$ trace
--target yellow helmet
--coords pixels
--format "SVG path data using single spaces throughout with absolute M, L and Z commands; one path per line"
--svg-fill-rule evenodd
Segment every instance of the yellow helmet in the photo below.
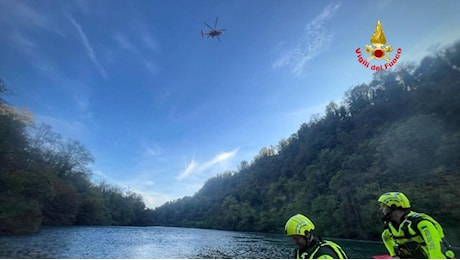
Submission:
M 394 207 L 402 208 L 406 209 L 411 207 L 410 204 L 409 199 L 401 192 L 388 192 L 386 193 L 385 193 L 379 197 L 378 202 L 379 202 L 391 208 Z
M 290 236 L 293 235 L 299 235 L 304 236 L 307 232 L 311 232 L 315 227 L 312 221 L 305 216 L 301 214 L 298 214 L 293 216 L 286 222 L 285 227 L 285 233 Z

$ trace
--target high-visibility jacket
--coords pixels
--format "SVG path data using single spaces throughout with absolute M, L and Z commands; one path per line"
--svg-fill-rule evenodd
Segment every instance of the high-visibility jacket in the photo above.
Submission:
M 391 256 L 397 256 L 401 258 L 434 258 L 438 259 L 453 258 L 455 257 L 453 252 L 444 237 L 443 229 L 439 223 L 427 214 L 410 211 L 407 215 L 403 216 L 403 219 L 399 225 L 393 222 L 389 222 L 382 233 L 382 239 L 388 251 Z
M 294 253 L 294 258 L 299 259 L 346 259 L 348 258 L 346 254 L 339 245 L 331 241 L 316 239 L 318 238 L 314 238 L 314 239 L 311 243 L 308 248 L 304 250 L 296 249 Z

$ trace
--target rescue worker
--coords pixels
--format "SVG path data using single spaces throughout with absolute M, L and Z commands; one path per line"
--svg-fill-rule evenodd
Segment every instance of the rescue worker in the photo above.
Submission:
M 333 242 L 325 240 L 324 241 L 314 236 L 312 232 L 314 230 L 315 226 L 312 221 L 302 214 L 297 214 L 288 219 L 285 225 L 285 233 L 292 238 L 293 243 L 297 246 L 294 252 L 294 258 L 299 259 L 344 259 L 348 258 L 346 254 L 339 245 Z
M 437 221 L 428 215 L 423 213 L 418 213 L 411 210 L 411 206 L 408 198 L 402 192 L 387 192 L 380 196 L 378 200 L 380 204 L 380 209 L 384 216 L 383 220 L 385 224 L 385 228 L 382 234 L 382 240 L 390 255 L 394 258 L 433 258 L 442 259 L 455 257 L 454 253 L 445 239 L 442 227 Z

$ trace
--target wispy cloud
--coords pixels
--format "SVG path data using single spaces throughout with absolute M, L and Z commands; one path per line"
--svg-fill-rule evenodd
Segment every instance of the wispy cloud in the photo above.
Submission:
M 35 121 L 46 124 L 52 126 L 54 132 L 59 133 L 66 139 L 78 140 L 82 140 L 84 135 L 87 130 L 87 125 L 83 122 L 78 120 L 70 119 L 64 119 L 42 114 L 35 114 Z
M 158 73 L 159 69 L 159 66 L 155 63 L 149 60 L 145 59 L 143 61 L 144 65 L 148 72 L 152 73 L 150 74 L 154 74 Z
M 36 46 L 36 44 L 29 38 L 24 35 L 18 31 L 14 31 L 10 36 L 12 40 L 15 44 L 21 48 L 25 49 L 29 49 L 37 47 Z
M 148 34 L 144 32 L 142 35 L 142 40 L 145 45 L 151 52 L 155 54 L 159 54 L 160 52 L 160 48 L 158 42 L 155 40 Z
M 161 155 L 162 151 L 160 150 L 162 150 L 160 146 L 155 144 L 151 145 L 153 144 L 146 145 L 148 144 L 143 144 L 144 148 L 143 155 L 143 157 L 151 159 L 150 158 L 156 157 L 160 155 Z
M 108 76 L 105 70 L 102 66 L 97 59 L 93 49 L 89 42 L 87 37 L 81 26 L 74 20 L 72 16 L 69 15 L 68 18 L 70 20 L 77 30 L 84 46 L 85 46 L 88 55 L 92 62 L 96 67 L 105 80 L 107 80 Z
M 50 59 L 49 46 L 45 41 L 49 41 L 58 42 L 66 39 L 68 34 L 61 22 L 62 17 L 59 8 L 54 10 L 45 4 L 40 3 L 38 5 L 31 1 L 0 1 L 0 31 L 2 31 L 1 42 L 11 46 L 12 50 L 16 51 L 21 55 L 17 59 L 23 58 L 39 71 L 54 81 L 64 78 L 60 71 L 61 67 L 56 64 L 58 59 Z
M 330 4 L 318 15 L 306 25 L 303 39 L 295 47 L 285 50 L 283 54 L 273 63 L 272 67 L 276 69 L 281 68 L 288 68 L 294 75 L 300 75 L 304 72 L 305 64 L 319 54 L 331 41 L 333 37 L 333 34 L 327 30 L 325 24 L 329 20 L 334 16 L 341 5 L 339 1 L 334 3 Z
M 140 53 L 140 52 L 129 39 L 122 34 L 120 33 L 115 33 L 113 37 L 116 42 L 120 48 L 128 51 L 134 53 L 132 54 L 139 55 Z
M 3 23 L 7 24 L 12 27 L 17 28 L 27 29 L 34 28 L 38 28 L 64 37 L 65 35 L 61 29 L 59 28 L 59 24 L 54 20 L 52 15 L 41 12 L 29 5 L 24 1 L 0 1 L 0 10 L 6 10 L 0 14 L 0 24 Z
M 153 74 L 157 74 L 160 67 L 155 63 L 151 57 L 152 55 L 156 55 L 160 53 L 159 44 L 144 30 L 137 28 L 139 36 L 128 37 L 124 34 L 120 32 L 114 33 L 113 37 L 119 48 L 129 52 L 142 64 L 149 73 Z
M 235 156 L 239 149 L 240 148 L 237 148 L 229 152 L 223 152 L 218 154 L 211 159 L 202 163 L 197 162 L 194 158 L 189 164 L 188 164 L 186 168 L 181 174 L 176 177 L 177 180 L 181 180 L 193 174 L 197 173 L 204 172 L 216 166 L 220 165 L 229 160 Z
M 179 180 L 183 179 L 191 174 L 197 167 L 197 163 L 194 159 L 187 165 L 186 169 L 176 178 Z

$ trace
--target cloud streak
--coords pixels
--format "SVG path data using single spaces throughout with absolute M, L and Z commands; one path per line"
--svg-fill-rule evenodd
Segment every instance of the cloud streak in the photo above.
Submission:
M 154 75 L 158 73 L 160 67 L 154 62 L 149 57 L 153 55 L 157 55 L 161 52 L 158 44 L 145 30 L 137 29 L 139 30 L 140 39 L 137 39 L 139 36 L 135 36 L 129 37 L 120 32 L 115 33 L 113 37 L 115 41 L 120 48 L 133 54 L 144 67 L 148 72 Z
M 325 24 L 328 21 L 334 16 L 341 5 L 338 1 L 328 5 L 322 12 L 306 25 L 303 40 L 294 47 L 285 51 L 273 64 L 272 67 L 276 69 L 288 68 L 294 75 L 300 76 L 304 71 L 305 66 L 307 62 L 317 56 L 331 41 L 334 35 L 326 29 Z
M 59 25 L 51 16 L 40 12 L 30 6 L 24 1 L 0 1 L 0 10 L 6 10 L 0 14 L 0 24 L 5 23 L 12 27 L 19 27 L 25 29 L 35 28 L 39 28 L 45 31 L 51 32 L 65 38 L 65 35 L 59 27 Z
M 68 16 L 68 18 L 75 27 L 77 30 L 84 46 L 85 46 L 87 53 L 89 57 L 92 62 L 96 67 L 105 80 L 107 80 L 108 76 L 105 70 L 102 66 L 97 59 L 93 49 L 89 42 L 87 37 L 82 28 L 71 16 Z
M 222 164 L 235 156 L 239 149 L 240 148 L 238 148 L 228 152 L 223 152 L 218 154 L 211 159 L 202 163 L 199 163 L 193 159 L 187 166 L 185 170 L 179 175 L 175 178 L 178 180 L 181 180 L 191 175 L 192 174 L 203 172 L 208 170 L 215 166 Z
M 184 171 L 175 179 L 180 180 L 181 180 L 185 178 L 191 174 L 197 167 L 197 164 L 195 160 L 192 160 L 188 165 Z

